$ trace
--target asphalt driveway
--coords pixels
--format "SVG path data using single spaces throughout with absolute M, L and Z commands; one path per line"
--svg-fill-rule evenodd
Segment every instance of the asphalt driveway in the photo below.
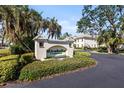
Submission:
M 84 71 L 80 71 L 73 73 L 68 74 L 60 76 L 45 80 L 41 80 L 30 82 L 32 83 L 18 84 L 12 84 L 5 87 L 26 87 L 32 88 L 30 87 L 37 88 L 124 88 L 124 56 L 117 55 L 99 54 L 92 54 L 92 57 L 97 60 L 98 63 L 96 67 L 88 69 Z

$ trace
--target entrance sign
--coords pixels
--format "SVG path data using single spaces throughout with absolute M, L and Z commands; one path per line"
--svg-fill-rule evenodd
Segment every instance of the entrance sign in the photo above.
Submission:
M 47 59 L 45 58 L 56 57 L 65 57 L 65 56 L 69 57 L 73 57 L 73 53 L 74 49 L 73 44 L 73 39 L 69 38 L 67 38 L 64 40 L 50 40 L 42 36 L 38 36 L 34 38 L 35 42 L 35 55 L 36 59 L 44 61 L 43 60 Z

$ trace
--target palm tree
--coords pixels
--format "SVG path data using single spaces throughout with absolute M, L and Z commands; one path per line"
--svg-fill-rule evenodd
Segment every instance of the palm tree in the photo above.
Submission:
M 61 26 L 58 24 L 56 19 L 55 18 L 49 19 L 43 19 L 41 15 L 41 13 L 39 13 L 36 11 L 32 9 L 29 9 L 28 6 L 0 6 L 0 20 L 2 20 L 4 24 L 4 30 L 3 28 L 5 35 L 5 36 L 7 40 L 14 44 L 19 44 L 26 48 L 29 51 L 31 51 L 31 46 L 29 46 L 33 44 L 29 44 L 30 41 L 34 42 L 33 41 L 32 39 L 36 36 L 42 31 L 43 33 L 47 31 L 48 31 L 48 37 L 54 38 L 52 37 L 58 38 L 60 36 L 61 32 Z
M 66 32 L 62 35 L 61 35 L 59 39 L 63 40 L 64 39 L 68 37 L 72 36 L 72 34 L 70 34 L 67 32 Z
M 0 35 L 1 41 L 1 45 L 2 47 L 4 43 L 5 33 L 3 25 L 3 22 L 0 21 L 1 28 L 0 29 Z
M 57 18 L 56 20 L 54 16 L 53 18 L 49 20 L 48 25 L 48 38 L 50 38 L 51 36 L 51 38 L 55 37 L 55 39 L 58 39 L 60 37 L 61 33 L 61 29 L 62 29 L 60 25 L 58 23 Z
M 21 31 L 20 20 L 21 16 L 19 15 L 21 15 L 21 11 L 23 7 L 21 6 L 8 6 L 10 7 L 6 6 L 2 6 L 0 7 L 1 11 L 1 17 L 2 15 L 1 20 L 3 20 L 4 25 L 5 29 L 4 30 L 6 39 L 10 41 L 11 43 L 15 44 L 19 43 L 24 46 L 29 50 L 31 51 L 31 49 L 27 46 L 26 45 L 22 40 L 21 38 L 24 37 L 22 35 L 23 31 Z

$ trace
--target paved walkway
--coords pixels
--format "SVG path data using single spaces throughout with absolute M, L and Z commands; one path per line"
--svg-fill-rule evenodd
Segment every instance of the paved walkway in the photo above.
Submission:
M 92 54 L 92 57 L 98 61 L 98 65 L 96 67 L 89 69 L 88 69 L 84 71 L 80 71 L 73 73 L 56 77 L 46 80 L 42 80 L 34 81 L 30 83 L 26 83 L 21 85 L 22 84 L 12 84 L 7 87 L 25 87 L 44 88 L 112 88 L 117 87 L 124 88 L 124 56 L 117 55 L 99 54 Z

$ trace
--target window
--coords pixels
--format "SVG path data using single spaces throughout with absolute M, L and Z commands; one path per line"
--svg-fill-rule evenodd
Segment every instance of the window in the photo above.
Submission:
M 39 45 L 39 47 L 44 47 L 44 43 L 42 42 L 40 42 Z

